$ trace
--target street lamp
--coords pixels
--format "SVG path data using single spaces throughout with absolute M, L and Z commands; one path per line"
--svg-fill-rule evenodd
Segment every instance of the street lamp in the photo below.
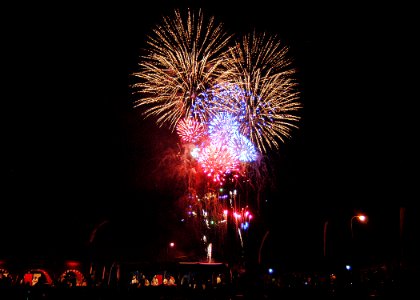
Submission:
M 174 248 L 175 247 L 175 243 L 174 242 L 170 242 L 167 246 L 166 249 L 167 253 L 166 254 L 167 260 L 169 260 L 169 250 L 170 248 Z
M 359 222 L 363 222 L 361 223 L 367 222 L 367 217 L 365 215 L 359 214 L 361 215 L 356 215 L 351 218 L 350 221 L 350 226 L 352 239 L 354 238 L 353 227 L 353 220 L 357 218 Z
M 327 219 L 324 223 L 323 230 L 323 254 L 325 258 L 327 255 L 327 230 L 329 223 Z M 365 223 L 363 222 L 367 222 L 367 218 L 365 215 L 361 214 L 351 217 L 350 222 L 350 227 L 352 239 L 353 239 L 353 220 L 357 218 L 359 221 L 360 222 Z

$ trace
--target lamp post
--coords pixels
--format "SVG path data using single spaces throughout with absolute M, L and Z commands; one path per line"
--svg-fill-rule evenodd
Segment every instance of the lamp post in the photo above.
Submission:
M 353 220 L 357 218 L 359 221 L 360 222 L 365 223 L 363 222 L 367 222 L 367 217 L 364 215 L 357 215 L 353 216 L 350 220 L 350 227 L 352 240 L 354 238 L 353 227 Z
M 323 254 L 325 258 L 326 256 L 327 240 L 327 233 L 328 221 L 326 221 L 324 222 L 323 233 Z
M 98 250 L 102 250 L 102 247 L 99 247 L 96 242 L 96 237 L 98 230 L 102 229 L 105 225 L 109 223 L 109 220 L 105 220 L 95 226 L 90 234 L 89 239 L 89 247 L 90 263 L 89 274 L 91 282 L 89 283 L 94 284 L 99 283 L 99 279 L 96 275 L 97 270 L 98 266 L 95 266 L 96 262 L 103 254 L 103 252 Z M 105 277 L 106 265 L 103 265 L 101 281 L 104 282 Z
M 367 222 L 367 218 L 366 216 L 362 214 L 357 214 L 359 215 L 355 215 L 350 219 L 351 241 L 351 260 L 354 265 L 354 270 L 353 267 L 349 265 L 350 269 L 348 270 L 353 270 L 352 273 L 351 280 L 350 284 L 355 284 L 354 287 L 358 286 L 361 282 L 359 263 L 360 263 L 360 256 L 356 253 L 357 248 L 354 242 L 353 241 L 354 237 L 353 226 L 353 222 L 356 218 L 358 222 L 363 223 Z
M 329 223 L 327 219 L 324 223 L 323 230 L 323 254 L 325 258 L 327 255 L 327 231 Z M 350 227 L 352 240 L 354 236 L 353 229 L 353 220 L 357 218 L 359 221 L 363 223 L 368 221 L 366 215 L 360 214 L 358 215 L 354 215 L 350 220 Z

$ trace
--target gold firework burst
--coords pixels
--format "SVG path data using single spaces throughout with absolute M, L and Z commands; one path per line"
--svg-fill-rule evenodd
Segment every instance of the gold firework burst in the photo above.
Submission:
M 241 130 L 244 135 L 249 136 L 251 140 L 264 154 L 269 148 L 279 148 L 279 141 L 284 142 L 284 138 L 290 138 L 292 128 L 297 128 L 300 117 L 298 113 L 302 106 L 299 100 L 299 93 L 297 80 L 294 76 L 296 72 L 292 65 L 292 60 L 288 55 L 289 48 L 282 45 L 279 39 L 275 36 L 271 36 L 264 33 L 259 34 L 255 32 L 244 36 L 241 40 L 236 42 L 234 47 L 230 48 L 229 54 L 225 61 L 233 71 L 229 72 L 229 81 L 239 88 L 239 92 L 235 93 L 223 102 L 226 110 L 232 111 L 232 107 L 236 111 L 241 123 Z M 223 95 L 232 95 L 228 92 Z
M 173 131 L 180 119 L 189 116 L 191 108 L 194 104 L 195 98 L 213 85 L 228 72 L 224 67 L 222 57 L 227 48 L 227 43 L 232 37 L 224 31 L 221 23 L 216 23 L 215 18 L 205 19 L 201 9 L 195 12 L 189 8 L 185 18 L 179 9 L 175 9 L 173 17 L 164 17 L 162 24 L 157 25 L 148 37 L 146 53 L 139 62 L 139 71 L 132 74 L 140 80 L 132 86 L 139 98 L 135 102 L 135 107 L 146 106 L 144 113 L 146 117 L 151 116 L 157 117 L 157 124 L 161 126 L 166 123 Z

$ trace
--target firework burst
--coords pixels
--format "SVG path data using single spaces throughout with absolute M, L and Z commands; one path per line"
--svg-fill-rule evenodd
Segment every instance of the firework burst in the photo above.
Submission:
M 132 75 L 140 78 L 139 82 L 133 85 L 136 94 L 141 95 L 135 102 L 135 107 L 146 105 L 145 116 L 157 116 L 157 122 L 161 127 L 165 122 L 173 130 L 181 118 L 188 117 L 197 97 L 221 78 L 226 76 L 226 70 L 223 66 L 221 58 L 227 48 L 227 44 L 231 37 L 223 30 L 222 25 L 216 23 L 214 17 L 210 17 L 206 22 L 201 9 L 196 13 L 188 9 L 186 18 L 176 9 L 173 17 L 164 17 L 162 24 L 155 27 L 152 34 L 148 36 L 146 54 L 142 56 L 139 65 L 140 70 Z
M 192 118 L 183 118 L 177 123 L 176 130 L 180 138 L 183 142 L 190 143 L 195 143 L 201 139 L 204 135 L 205 133 L 205 129 L 203 124 L 199 122 Z
M 297 122 L 301 119 L 297 113 L 301 107 L 295 74 L 291 59 L 287 56 L 288 48 L 282 45 L 275 36 L 268 36 L 264 33 L 258 34 L 254 30 L 252 34 L 245 35 L 241 41 L 236 42 L 235 46 L 230 48 L 229 55 L 226 61 L 231 69 L 229 83 L 214 91 L 216 99 L 221 98 L 221 109 L 236 113 L 241 126 L 241 133 L 249 138 L 263 154 L 269 149 L 279 147 L 279 141 L 284 142 L 284 138 L 290 138 L 292 129 L 298 127 Z

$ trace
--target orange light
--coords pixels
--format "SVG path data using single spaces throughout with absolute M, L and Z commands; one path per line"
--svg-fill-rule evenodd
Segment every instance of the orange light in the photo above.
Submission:
M 364 222 L 365 222 L 367 218 L 366 217 L 365 215 L 360 215 L 358 216 L 357 216 L 359 220 L 359 221 Z

